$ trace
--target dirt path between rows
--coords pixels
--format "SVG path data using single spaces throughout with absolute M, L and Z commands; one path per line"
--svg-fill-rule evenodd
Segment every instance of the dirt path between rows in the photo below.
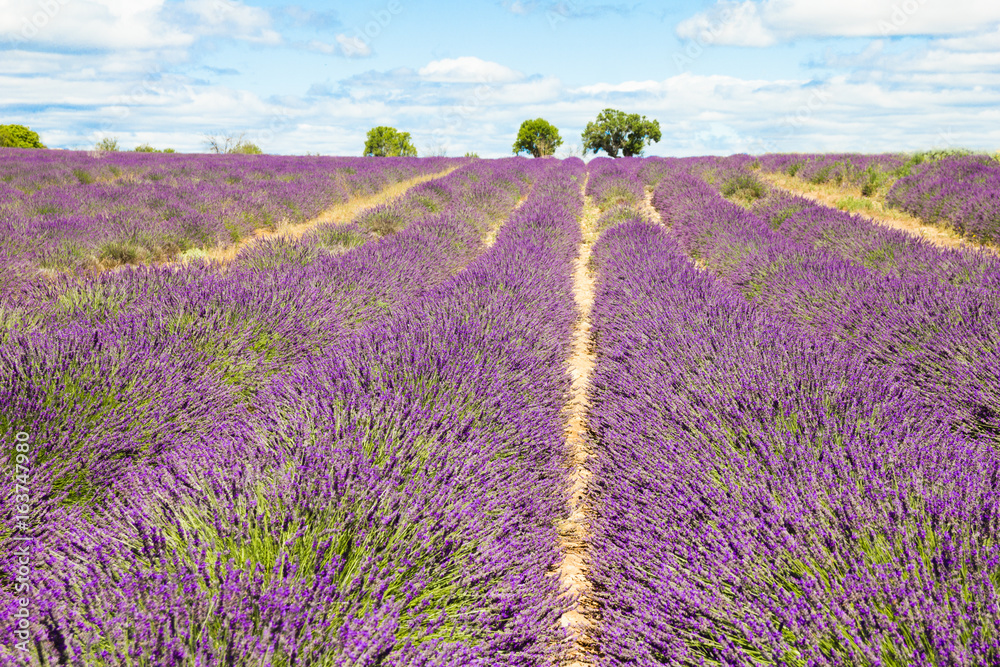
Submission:
M 654 207 L 652 202 L 654 194 L 654 188 L 647 187 L 642 204 L 640 205 L 640 209 L 649 219 L 658 224 L 664 224 L 659 213 Z
M 955 232 L 946 228 L 927 224 L 921 220 L 902 211 L 890 208 L 877 201 L 870 200 L 875 210 L 861 210 L 853 212 L 877 224 L 918 236 L 939 247 L 957 249 L 980 249 L 1000 255 L 1000 249 L 990 246 L 984 246 L 967 241 Z M 859 192 L 843 191 L 839 186 L 827 184 L 814 184 L 780 173 L 762 173 L 758 175 L 770 185 L 786 192 L 804 197 L 824 206 L 842 210 L 836 203 L 846 196 L 853 196 L 857 199 L 864 199 Z
M 507 222 L 514 214 L 527 200 L 533 188 L 533 185 L 526 194 L 520 198 L 514 207 L 506 216 L 502 216 L 499 221 L 492 225 L 483 238 L 484 247 L 488 250 L 494 246 L 501 230 Z
M 413 187 L 422 183 L 448 175 L 461 166 L 456 166 L 437 173 L 419 176 L 392 184 L 374 194 L 352 198 L 346 202 L 333 206 L 309 221 L 297 224 L 281 223 L 274 229 L 259 228 L 254 231 L 253 235 L 227 246 L 209 249 L 196 254 L 191 258 L 206 259 L 224 264 L 230 264 L 239 252 L 251 245 L 264 240 L 278 238 L 296 239 L 321 225 L 331 223 L 340 223 L 345 224 L 352 221 L 362 210 L 394 200 L 402 196 Z M 167 266 L 183 264 L 187 260 L 183 259 L 158 264 L 158 266 Z
M 590 378 L 595 362 L 595 356 L 591 349 L 591 328 L 590 315 L 594 300 L 594 278 L 588 268 L 592 247 L 598 236 L 595 224 L 600 213 L 587 196 L 581 218 L 583 243 L 574 268 L 574 295 L 580 315 L 574 334 L 572 354 L 568 362 L 572 379 L 571 398 L 566 408 L 568 418 L 564 435 L 566 439 L 571 482 L 568 518 L 559 524 L 560 549 L 564 556 L 558 568 L 559 579 L 578 602 L 574 608 L 564 613 L 560 620 L 562 627 L 568 632 L 569 643 L 563 667 L 581 667 L 592 664 L 597 648 L 593 635 L 597 609 L 591 597 L 592 588 L 588 576 L 587 554 L 589 537 L 587 527 L 588 507 L 586 489 L 591 476 L 588 464 L 593 455 L 593 448 L 587 434 L 587 392 Z M 586 178 L 583 184 L 584 193 L 586 189 Z

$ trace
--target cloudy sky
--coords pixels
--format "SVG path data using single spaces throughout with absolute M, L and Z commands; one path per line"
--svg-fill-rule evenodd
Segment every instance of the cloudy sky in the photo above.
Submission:
M 205 134 L 242 133 L 270 153 L 360 155 L 368 128 L 386 124 L 410 132 L 421 155 L 475 151 L 485 158 L 508 155 L 521 121 L 542 116 L 560 128 L 565 143 L 559 154 L 579 153 L 581 130 L 602 108 L 613 107 L 659 119 L 664 137 L 647 151 L 653 155 L 689 155 L 779 151 L 882 151 L 954 146 L 1000 150 L 1000 2 L 994 0 L 707 0 L 619 3 L 614 0 L 361 0 L 346 2 L 239 0 L 0 0 L 0 123 L 28 124 L 53 148 L 89 148 L 102 137 L 113 136 L 127 149 L 144 142 L 185 151 L 204 151 Z

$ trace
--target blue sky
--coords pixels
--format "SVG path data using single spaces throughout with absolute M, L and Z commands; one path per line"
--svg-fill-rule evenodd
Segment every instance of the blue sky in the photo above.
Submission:
M 716 0 L 668 2 L 616 2 L 612 0 L 367 0 L 340 3 L 219 0 L 5 0 L 0 9 L 0 122 L 29 124 L 51 147 L 87 149 L 103 137 L 115 136 L 126 149 L 145 142 L 184 151 L 203 151 L 205 134 L 241 133 L 270 153 L 360 155 L 368 128 L 386 124 L 410 132 L 420 154 L 507 156 L 522 120 L 543 116 L 559 128 L 565 142 L 558 155 L 579 154 L 582 130 L 603 108 L 612 107 L 658 119 L 664 136 L 646 152 L 655 156 L 805 151 L 883 151 L 958 146 L 1000 151 L 1000 4 L 994 0 Z

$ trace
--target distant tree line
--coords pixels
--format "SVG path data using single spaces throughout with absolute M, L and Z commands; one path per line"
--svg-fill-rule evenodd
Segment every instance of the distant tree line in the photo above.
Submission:
M 593 122 L 588 123 L 582 135 L 584 156 L 588 152 L 597 153 L 602 150 L 612 157 L 629 157 L 642 155 L 646 146 L 661 139 L 659 122 L 636 114 L 608 108 L 602 111 Z M 542 117 L 524 121 L 520 126 L 513 148 L 513 154 L 526 154 L 536 158 L 552 156 L 563 141 L 557 128 Z M 409 133 L 399 131 L 394 127 L 381 126 L 369 129 L 363 156 L 416 156 L 417 152 L 411 143 Z M 466 157 L 478 156 L 473 153 L 466 153 Z
M 661 133 L 658 121 L 612 109 L 604 109 L 593 122 L 588 123 L 582 135 L 583 153 L 604 151 L 612 157 L 641 155 L 647 144 L 661 140 Z M 522 122 L 513 146 L 513 153 L 542 157 L 552 156 L 563 141 L 557 128 L 542 117 Z M 370 129 L 367 134 L 363 155 L 381 157 L 414 157 L 418 155 L 410 134 L 388 126 L 378 126 Z M 263 154 L 261 147 L 245 138 L 245 133 L 207 134 L 203 142 L 208 151 L 217 154 Z M 0 147 L 33 148 L 46 148 L 38 134 L 23 124 L 0 125 Z M 95 144 L 95 150 L 102 152 L 114 152 L 123 150 L 117 137 L 104 137 Z M 153 152 L 174 153 L 173 148 L 158 149 L 146 142 L 134 148 L 135 152 Z M 474 153 L 466 153 L 466 157 L 479 157 Z
M 217 134 L 206 135 L 203 144 L 211 153 L 220 154 L 262 154 L 263 152 L 258 145 L 245 139 L 245 133 L 238 134 Z M 117 137 L 106 137 L 95 143 L 95 150 L 102 152 L 115 152 L 123 150 Z M 146 142 L 134 148 L 134 152 L 155 153 L 175 153 L 173 148 L 158 149 Z
M 648 120 L 643 116 L 632 114 L 609 108 L 602 111 L 593 122 L 588 123 L 582 135 L 583 143 L 583 153 L 604 151 L 611 157 L 629 157 L 641 155 L 646 145 L 661 140 L 661 130 L 657 120 Z M 563 143 L 557 129 L 547 121 L 541 118 L 523 121 L 512 149 L 515 154 L 526 153 L 536 157 L 546 157 L 554 154 L 556 148 Z
M 204 143 L 210 152 L 218 154 L 263 154 L 262 149 L 256 144 L 245 139 L 245 133 L 241 133 L 237 136 L 231 133 L 222 135 L 207 135 Z
M 607 108 L 600 112 L 594 121 L 589 122 L 581 136 L 583 141 L 582 153 L 603 151 L 611 157 L 628 157 L 642 155 L 647 146 L 662 139 L 659 121 L 638 114 Z M 513 153 L 541 157 L 552 156 L 563 141 L 557 128 L 543 118 L 522 121 L 513 146 Z M 367 134 L 363 156 L 418 156 L 410 134 L 387 126 L 378 126 L 370 129 Z M 246 139 L 244 133 L 237 134 L 206 134 L 203 144 L 209 152 L 221 154 L 263 154 L 261 147 Z M 46 149 L 38 133 L 21 124 L 0 124 L 0 148 Z M 954 155 L 977 154 L 981 152 L 967 149 L 948 148 L 921 151 L 914 154 L 914 164 Z M 93 146 L 98 152 L 113 152 L 125 150 L 117 137 L 104 137 Z M 175 153 L 173 148 L 158 149 L 147 143 L 142 143 L 131 150 L 136 152 L 155 153 Z M 428 154 L 444 154 L 443 148 L 431 149 Z M 464 157 L 479 158 L 476 152 L 466 152 Z M 1000 153 L 986 154 L 1000 162 Z M 317 151 L 305 155 L 320 155 Z
M 263 152 L 258 145 L 245 139 L 245 132 L 238 135 L 230 133 L 219 135 L 206 135 L 204 145 L 211 153 L 245 154 L 262 154 Z M 42 142 L 37 132 L 24 125 L 14 124 L 0 125 L 0 147 L 43 149 L 47 148 Z M 102 137 L 94 146 L 94 150 L 101 152 L 116 152 L 125 150 L 117 137 Z M 158 149 L 147 142 L 134 147 L 134 152 L 153 153 L 176 153 L 173 148 Z
M 123 150 L 117 137 L 104 137 L 95 144 L 94 149 L 99 152 L 117 152 Z M 134 148 L 134 152 L 155 153 L 174 153 L 176 152 L 173 148 L 157 149 L 148 143 L 144 143 Z

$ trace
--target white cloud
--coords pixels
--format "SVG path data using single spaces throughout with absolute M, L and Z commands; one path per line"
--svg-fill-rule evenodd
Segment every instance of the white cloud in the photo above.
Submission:
M 1000 51 L 1000 27 L 996 30 L 975 35 L 938 40 L 937 45 L 950 50 L 961 51 Z
M 529 81 L 519 82 L 503 85 L 497 92 L 497 98 L 511 105 L 520 105 L 535 104 L 558 100 L 565 88 L 558 78 L 552 77 L 546 77 Z
M 512 69 L 494 62 L 487 61 L 471 56 L 465 56 L 457 58 L 433 61 L 418 70 L 418 74 L 427 81 L 461 83 L 500 83 L 516 81 L 522 79 L 524 75 Z
M 49 75 L 62 71 L 66 63 L 64 56 L 57 54 L 33 52 L 14 49 L 0 50 L 0 71 L 9 76 L 24 75 L 33 77 Z
M 583 126 L 608 106 L 660 119 L 664 140 L 648 149 L 651 155 L 681 155 L 764 151 L 901 150 L 949 144 L 995 149 L 1000 146 L 1000 55 L 981 61 L 982 53 L 933 48 L 910 54 L 889 54 L 875 47 L 860 56 L 880 59 L 869 75 L 863 63 L 850 66 L 843 75 L 816 82 L 804 77 L 775 79 L 684 73 L 662 79 L 597 81 L 583 86 L 569 85 L 556 77 L 525 76 L 501 65 L 474 58 L 434 61 L 418 72 L 408 69 L 370 71 L 316 86 L 316 91 L 277 100 L 162 69 L 150 69 L 157 59 L 151 51 L 73 55 L 0 49 L 0 86 L 5 92 L 4 103 L 18 110 L 18 120 L 39 131 L 48 145 L 91 147 L 98 132 L 118 137 L 127 148 L 145 142 L 186 151 L 202 151 L 201 139 L 206 132 L 241 131 L 267 151 L 293 153 L 318 150 L 329 154 L 359 154 L 368 128 L 383 123 L 411 133 L 418 147 L 444 145 L 452 156 L 472 149 L 485 157 L 507 155 L 518 126 L 525 118 L 544 117 L 558 127 L 567 145 L 579 144 Z M 337 53 L 340 43 L 316 42 L 311 48 Z M 59 107 L 53 105 L 52 90 L 59 91 Z
M 339 45 L 341 54 L 350 57 L 366 57 L 372 54 L 371 48 L 365 41 L 358 37 L 344 34 L 338 34 L 335 38 Z
M 281 44 L 281 35 L 271 28 L 271 16 L 263 9 L 246 5 L 236 0 L 185 0 L 183 10 L 197 19 L 193 31 L 205 35 L 222 35 L 255 43 L 268 44 Z
M 995 72 L 1000 68 L 1000 51 L 992 52 L 955 52 L 942 49 L 930 49 L 922 57 L 900 64 L 904 68 L 921 71 L 939 73 L 971 72 L 978 77 L 984 72 L 990 73 Z
M 534 10 L 536 3 L 525 3 L 520 0 L 515 0 L 512 2 L 504 2 L 504 6 L 512 13 L 519 15 L 526 15 L 530 13 Z
M 203 37 L 223 37 L 263 44 L 279 44 L 281 36 L 270 27 L 271 19 L 267 12 L 235 0 L 217 0 L 210 2 L 187 0 L 178 5 L 168 4 L 163 0 L 7 0 L 0 16 L 0 40 L 65 49 L 97 49 L 101 50 L 187 48 Z
M 578 94 L 599 96 L 615 93 L 634 93 L 638 92 L 653 93 L 663 92 L 665 88 L 665 81 L 628 81 L 617 83 L 601 83 L 578 87 L 573 91 Z
M 762 47 L 773 45 L 777 40 L 774 34 L 764 23 L 759 11 L 758 4 L 749 0 L 741 3 L 722 2 L 710 11 L 700 13 L 678 24 L 676 32 L 679 37 L 698 41 L 704 44 L 721 44 L 739 46 Z
M 793 35 L 842 36 L 929 35 L 949 35 L 981 30 L 985 27 L 1000 21 L 1000 5 L 993 0 L 843 0 L 836 3 L 812 2 L 805 0 L 764 0 L 763 14 L 776 31 Z
M 768 46 L 778 42 L 803 37 L 877 37 L 911 35 L 947 36 L 978 32 L 1000 23 L 1000 4 L 992 0 L 846 0 L 835 2 L 817 2 L 813 0 L 745 0 L 741 2 L 720 0 L 711 9 L 694 15 L 678 24 L 676 31 L 681 38 L 701 40 L 706 43 L 746 46 Z
M 336 34 L 335 39 L 336 43 L 325 42 L 318 40 L 311 40 L 304 45 L 306 49 L 312 51 L 329 55 L 337 55 L 352 58 L 356 58 L 367 57 L 373 54 L 369 45 L 362 39 L 344 34 Z
M 9 0 L 0 16 L 0 37 L 19 43 L 54 45 L 61 48 L 85 48 L 112 49 L 185 47 L 193 43 L 195 36 L 161 20 L 164 0 L 139 0 L 129 3 L 118 0 L 49 0 L 45 2 L 35 2 L 31 0 Z

